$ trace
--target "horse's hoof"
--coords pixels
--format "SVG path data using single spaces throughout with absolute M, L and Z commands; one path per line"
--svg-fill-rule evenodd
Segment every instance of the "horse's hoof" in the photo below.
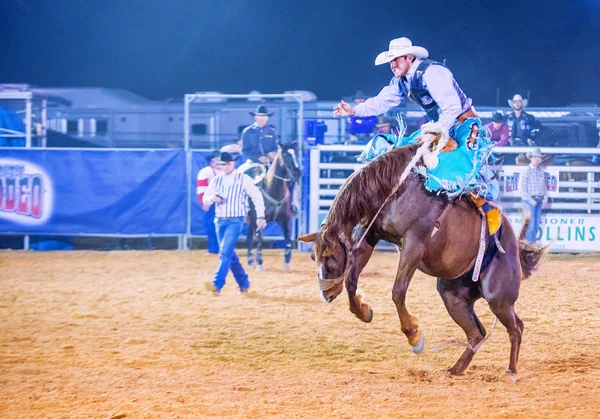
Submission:
M 373 317 L 373 311 L 370 307 L 367 315 L 363 321 L 363 322 L 368 323 L 370 323 L 372 321 Z
M 414 354 L 420 354 L 423 350 L 425 346 L 424 336 L 422 336 L 418 344 L 414 346 L 411 347 Z
M 284 263 L 283 266 L 283 270 L 287 271 L 290 270 L 291 266 L 291 263 Z
M 256 265 L 256 270 L 259 271 L 264 271 L 264 267 L 261 263 L 260 265 Z

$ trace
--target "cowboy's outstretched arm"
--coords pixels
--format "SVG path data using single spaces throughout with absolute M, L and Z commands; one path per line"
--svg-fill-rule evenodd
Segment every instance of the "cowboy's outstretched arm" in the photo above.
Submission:
M 372 98 L 367 99 L 365 102 L 359 104 L 354 107 L 355 115 L 361 117 L 380 115 L 401 104 L 405 98 L 405 96 L 400 90 L 398 80 L 394 78 L 390 84 L 382 89 L 378 95 Z
M 348 116 L 352 116 L 354 115 L 354 111 L 353 107 L 344 101 L 342 100 L 339 104 L 334 107 L 333 117 Z

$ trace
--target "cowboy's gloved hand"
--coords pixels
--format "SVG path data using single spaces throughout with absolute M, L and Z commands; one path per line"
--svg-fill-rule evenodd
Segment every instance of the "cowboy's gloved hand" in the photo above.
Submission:
M 355 112 L 353 107 L 342 100 L 339 104 L 334 107 L 333 117 L 348 116 L 354 116 Z
M 264 229 L 266 227 L 267 223 L 265 219 L 263 218 L 259 218 L 257 221 L 257 228 L 262 229 Z
M 264 164 L 268 164 L 269 162 L 269 158 L 266 156 L 261 156 L 258 158 L 259 162 L 260 162 Z
M 436 139 L 437 135 L 433 133 L 423 133 L 420 138 L 421 143 L 430 144 Z
M 273 160 L 275 158 L 276 154 L 275 152 L 269 152 L 268 154 L 267 152 L 267 157 L 271 160 Z

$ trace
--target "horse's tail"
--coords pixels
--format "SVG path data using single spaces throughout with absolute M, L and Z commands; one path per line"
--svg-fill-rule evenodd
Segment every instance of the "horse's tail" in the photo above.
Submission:
M 543 247 L 539 247 L 529 244 L 524 241 L 528 227 L 530 223 L 530 214 L 525 214 L 523 225 L 519 238 L 519 254 L 523 276 L 523 278 L 527 278 L 531 276 L 532 272 L 537 268 L 546 254 L 549 246 Z

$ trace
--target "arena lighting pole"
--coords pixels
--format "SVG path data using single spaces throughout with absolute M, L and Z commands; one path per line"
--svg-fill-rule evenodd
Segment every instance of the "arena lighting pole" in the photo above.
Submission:
M 304 111 L 302 95 L 298 93 L 290 94 L 231 94 L 209 93 L 196 93 L 194 94 L 184 94 L 184 146 L 186 154 L 187 190 L 187 210 L 186 233 L 181 239 L 184 242 L 179 245 L 179 250 L 189 250 L 189 241 L 191 237 L 191 232 L 192 186 L 193 182 L 192 165 L 192 154 L 190 146 L 190 105 L 196 101 L 209 98 L 218 99 L 254 99 L 258 98 L 263 99 L 293 99 L 298 103 L 297 126 L 299 149 L 299 156 L 296 157 L 301 171 L 303 171 L 303 163 L 302 158 L 303 146 L 302 142 L 303 138 L 303 115 Z M 300 231 L 305 233 L 305 220 L 301 217 Z M 296 187 L 302 192 L 302 178 L 301 176 Z

